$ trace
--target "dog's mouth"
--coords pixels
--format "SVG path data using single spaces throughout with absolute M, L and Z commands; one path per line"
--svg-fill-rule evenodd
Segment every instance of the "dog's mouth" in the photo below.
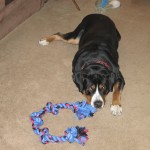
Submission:
M 97 109 L 102 109 L 103 108 L 105 104 L 105 99 L 104 101 L 102 97 L 99 97 L 102 99 L 95 99 L 95 98 L 93 95 L 92 97 L 87 95 L 83 94 L 86 98 L 88 100 L 86 100 L 88 104 L 92 105 L 91 106 L 96 108 Z

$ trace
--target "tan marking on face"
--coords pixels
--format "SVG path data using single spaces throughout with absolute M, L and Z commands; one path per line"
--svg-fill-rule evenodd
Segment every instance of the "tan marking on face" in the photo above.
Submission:
M 85 91 L 83 91 L 83 96 L 85 97 L 88 104 L 91 104 L 91 101 L 92 97 L 88 95 L 85 94 Z
M 84 97 L 86 97 L 87 101 L 87 103 L 91 104 L 92 96 L 86 94 L 84 90 L 83 93 Z M 92 87 L 88 88 L 90 89 L 88 90 L 95 91 L 96 87 L 94 84 L 90 86 Z

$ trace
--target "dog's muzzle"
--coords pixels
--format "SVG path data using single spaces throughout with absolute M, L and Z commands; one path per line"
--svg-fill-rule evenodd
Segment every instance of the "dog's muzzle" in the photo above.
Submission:
M 97 108 L 102 108 L 103 106 L 103 102 L 99 100 L 96 100 L 94 103 L 94 107 Z

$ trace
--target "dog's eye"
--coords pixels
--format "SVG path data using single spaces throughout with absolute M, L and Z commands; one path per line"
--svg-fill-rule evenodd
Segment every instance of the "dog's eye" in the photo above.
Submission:
M 93 91 L 93 90 L 90 86 L 89 91 L 91 94 Z
M 99 86 L 100 90 L 104 90 L 105 88 L 105 86 L 101 84 Z
M 94 84 L 89 88 L 89 92 L 93 93 L 95 90 L 95 85 Z
M 89 95 L 90 95 L 95 91 L 90 87 L 87 91 L 86 89 L 86 94 Z
M 89 88 L 94 91 L 96 87 L 94 84 Z
M 96 88 L 94 84 L 92 85 L 85 91 L 86 95 L 92 95 L 94 93 L 95 89 Z

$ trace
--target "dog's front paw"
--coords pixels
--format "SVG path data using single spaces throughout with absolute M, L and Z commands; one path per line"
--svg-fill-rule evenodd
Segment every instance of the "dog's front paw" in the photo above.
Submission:
M 41 39 L 40 41 L 39 39 L 39 44 L 43 46 L 45 46 L 49 44 L 49 42 L 45 39 Z
M 118 105 L 111 105 L 110 112 L 111 110 L 112 115 L 116 116 L 121 115 L 122 111 L 122 107 Z

